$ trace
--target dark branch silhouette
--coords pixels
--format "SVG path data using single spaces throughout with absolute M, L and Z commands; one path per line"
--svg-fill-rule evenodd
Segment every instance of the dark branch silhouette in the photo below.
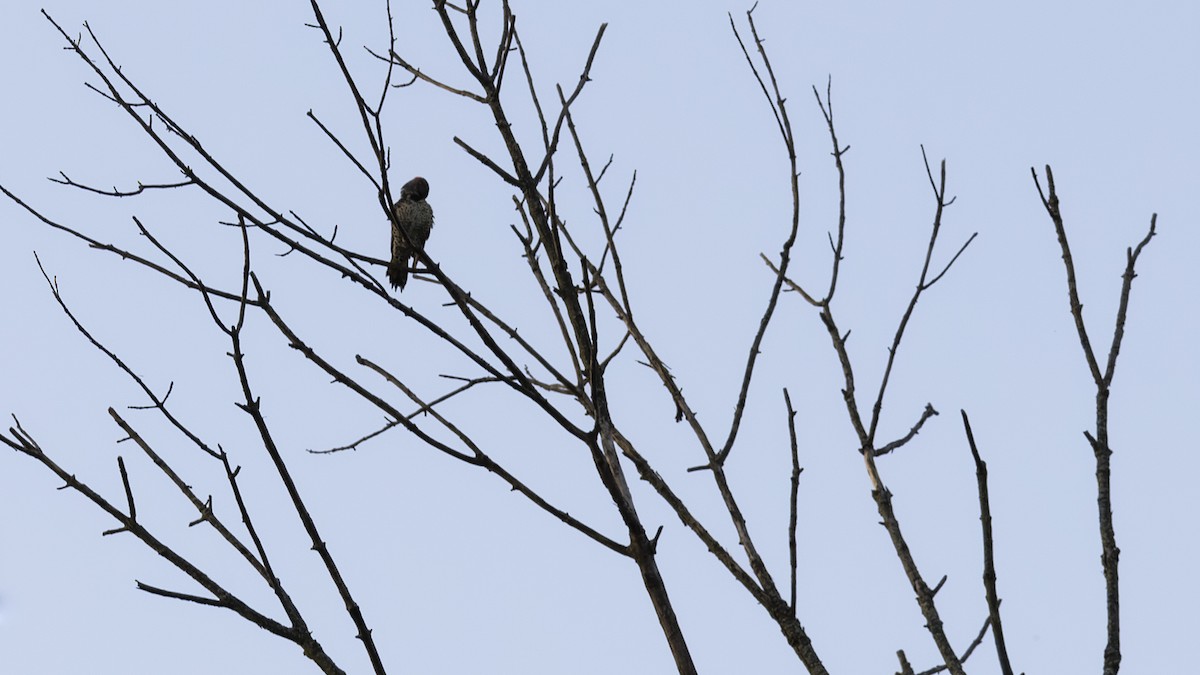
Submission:
M 1093 450 L 1096 462 L 1097 496 L 1107 615 L 1107 638 L 1104 653 L 1104 675 L 1117 675 L 1121 663 L 1118 563 L 1120 551 L 1117 545 L 1113 522 L 1111 483 L 1111 450 L 1108 433 L 1109 413 L 1108 405 L 1117 358 L 1124 335 L 1130 293 L 1135 275 L 1136 263 L 1143 250 L 1156 233 L 1157 214 L 1152 214 L 1147 234 L 1136 246 L 1128 249 L 1112 339 L 1103 371 L 1085 326 L 1074 264 L 1051 168 L 1046 164 L 1045 173 L 1047 188 L 1044 192 L 1035 169 L 1031 169 L 1035 184 L 1056 233 L 1066 273 L 1069 305 L 1086 362 L 1095 384 L 1095 432 L 1083 432 Z
M 762 313 L 735 355 L 739 374 L 728 390 L 734 409 L 716 425 L 703 423 L 683 387 L 720 387 L 703 373 L 675 373 L 635 311 L 637 289 L 622 247 L 638 175 L 590 147 L 579 124 L 607 25 L 576 53 L 548 56 L 527 52 L 510 3 L 499 0 L 498 25 L 482 25 L 479 0 L 432 3 L 457 72 L 430 72 L 400 53 L 391 3 L 386 1 L 387 46 L 365 47 L 381 77 L 365 79 L 347 58 L 342 35 L 315 0 L 310 0 L 313 33 L 327 47 L 355 119 L 349 132 L 309 109 L 307 115 L 378 202 L 380 220 L 395 227 L 398 246 L 424 282 L 402 302 L 379 276 L 389 262 L 379 251 L 357 251 L 336 242 L 337 226 L 309 220 L 259 193 L 121 69 L 86 22 L 76 38 L 43 12 L 97 83 L 86 85 L 125 114 L 183 179 L 100 189 L 60 172 L 54 183 L 102 198 L 124 199 L 152 191 L 201 195 L 225 214 L 212 228 L 236 227 L 241 237 L 239 275 L 228 287 L 196 273 L 206 268 L 161 240 L 140 217 L 131 220 L 143 244 L 121 248 L 28 204 L 2 185 L 0 191 L 38 222 L 100 251 L 115 254 L 160 281 L 194 290 L 227 344 L 241 409 L 254 429 L 253 451 L 266 457 L 354 633 L 376 675 L 384 673 L 388 649 L 404 636 L 375 637 L 367 618 L 382 612 L 369 593 L 353 591 L 320 531 L 321 513 L 292 477 L 294 461 L 337 461 L 345 450 L 396 446 L 396 435 L 493 477 L 549 516 L 635 568 L 679 674 L 700 673 L 658 557 L 663 525 L 646 521 L 644 502 L 665 507 L 778 628 L 800 664 L 810 675 L 825 675 L 824 650 L 846 648 L 836 640 L 818 649 L 802 621 L 819 620 L 797 595 L 804 552 L 798 535 L 801 438 L 791 392 L 783 388 L 790 459 L 786 565 L 772 566 L 755 536 L 729 473 L 747 452 L 732 453 L 755 405 L 755 374 L 764 368 L 763 343 L 791 291 L 816 313 L 841 372 L 841 393 L 855 446 L 843 455 L 864 465 L 875 507 L 941 662 L 922 673 L 961 673 L 991 627 L 1002 672 L 1012 674 L 1000 614 L 987 472 L 965 412 L 962 419 L 976 469 L 983 543 L 986 620 L 966 649 L 953 646 L 935 599 L 948 574 L 930 588 L 901 527 L 883 472 L 939 413 L 928 401 L 919 415 L 896 425 L 883 417 L 901 345 L 921 303 L 976 239 L 972 233 L 947 251 L 941 243 L 949 205 L 945 159 L 934 169 L 921 146 L 922 160 L 935 201 L 928 241 L 913 290 L 899 315 L 879 380 L 864 400 L 847 343 L 851 332 L 837 318 L 847 240 L 847 151 L 837 133 L 830 77 L 823 92 L 812 89 L 829 140 L 838 193 L 837 224 L 815 238 L 832 251 L 826 279 L 817 286 L 793 278 L 792 251 L 813 238 L 801 209 L 797 143 L 782 85 L 751 9 L 729 26 L 770 113 L 786 160 L 791 206 L 775 218 L 780 252 L 759 257 L 774 274 L 761 290 Z M 203 565 L 163 543 L 139 516 L 154 512 L 156 498 L 142 490 L 137 466 L 116 455 L 121 492 L 105 496 L 61 466 L 16 419 L 0 442 L 38 463 L 117 522 L 105 535 L 131 535 L 189 578 L 194 586 L 177 590 L 137 581 L 144 593 L 225 610 L 297 646 L 323 673 L 343 672 L 311 632 L 298 604 L 271 565 L 265 533 L 275 525 L 252 512 L 232 456 L 167 404 L 175 381 L 161 394 L 73 314 L 52 275 L 42 270 L 53 299 L 83 338 L 136 384 L 150 402 L 129 407 L 162 417 L 198 457 L 220 463 L 219 487 L 205 491 L 155 447 L 162 441 L 109 407 L 109 414 L 124 436 L 197 512 L 192 526 L 211 527 L 279 607 L 257 608 L 218 583 Z M 495 128 L 496 138 L 453 138 L 454 147 L 478 162 L 481 174 L 510 188 L 517 217 L 508 251 L 529 267 L 522 304 L 549 328 L 527 332 L 493 305 L 494 288 L 466 288 L 453 270 L 426 251 L 395 214 L 388 104 L 414 87 L 429 86 Z M 348 283 L 373 312 L 363 323 L 386 317 L 434 342 L 439 355 L 456 359 L 449 386 L 421 384 L 383 355 L 352 347 L 342 356 L 302 336 L 304 323 L 271 296 L 291 293 L 282 283 L 269 290 L 252 255 L 264 242 L 315 283 Z M 383 418 L 342 445 L 291 457 L 280 450 L 253 363 L 244 349 L 255 315 L 270 345 L 324 376 Z M 1156 215 L 1145 238 L 1129 250 L 1108 357 L 1095 353 L 1082 317 L 1082 304 L 1053 177 L 1048 166 L 1042 202 L 1055 227 L 1067 275 L 1069 306 L 1096 390 L 1096 430 L 1084 432 L 1095 453 L 1108 616 L 1105 674 L 1116 675 L 1120 663 L 1117 549 L 1112 523 L 1108 398 L 1122 341 L 1136 261 L 1155 233 Z M 483 428 L 463 413 L 500 400 L 531 410 L 570 456 L 590 467 L 614 523 L 602 528 L 572 514 L 499 459 L 510 428 Z M 622 360 L 644 364 L 662 386 L 675 413 L 654 421 L 685 431 L 686 441 L 665 451 L 686 458 L 691 470 L 667 473 L 659 469 L 660 451 L 624 432 L 637 427 L 612 411 L 624 391 L 609 370 Z M 549 89 L 534 76 L 538 58 L 579 58 L 578 81 Z M 591 199 L 582 215 L 560 198 L 560 185 L 574 179 Z M 707 500 L 685 498 L 674 480 L 702 480 Z M 505 90 L 514 52 L 524 77 Z M 527 120 L 511 118 L 517 98 L 532 107 Z M 899 649 L 900 672 L 918 673 Z M 233 513 L 245 530 L 225 524 Z M 786 573 L 786 590 L 774 581 Z

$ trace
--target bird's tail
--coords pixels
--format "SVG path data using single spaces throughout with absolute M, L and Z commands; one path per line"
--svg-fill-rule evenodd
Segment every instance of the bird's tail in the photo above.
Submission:
M 394 257 L 388 266 L 387 273 L 389 279 L 394 289 L 398 289 L 403 290 L 406 284 L 409 272 L 408 260 L 406 256 L 404 257 Z

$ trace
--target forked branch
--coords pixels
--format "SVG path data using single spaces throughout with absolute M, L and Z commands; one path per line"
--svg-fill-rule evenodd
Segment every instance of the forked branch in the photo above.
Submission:
M 1043 190 L 1035 169 L 1031 168 L 1031 173 L 1045 209 L 1053 224 L 1062 255 L 1067 280 L 1069 307 L 1085 359 L 1096 388 L 1095 400 L 1096 410 L 1094 433 L 1084 432 L 1093 450 L 1096 466 L 1098 516 L 1102 553 L 1101 559 L 1105 582 L 1107 620 L 1106 627 L 1107 639 L 1103 657 L 1104 675 L 1116 675 L 1121 664 L 1118 560 L 1120 552 L 1116 541 L 1113 523 L 1111 487 L 1111 450 L 1108 431 L 1108 408 L 1111 386 L 1120 349 L 1124 336 L 1129 299 L 1137 260 L 1156 232 L 1157 214 L 1152 214 L 1147 233 L 1135 247 L 1128 248 L 1112 340 L 1103 370 L 1086 328 L 1075 269 L 1051 167 L 1045 165 L 1047 189 Z

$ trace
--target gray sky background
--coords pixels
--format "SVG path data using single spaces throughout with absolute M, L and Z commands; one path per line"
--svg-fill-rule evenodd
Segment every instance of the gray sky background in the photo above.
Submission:
M 1121 556 L 1124 673 L 1179 673 L 1197 627 L 1196 526 L 1194 517 L 1197 305 L 1200 10 L 1191 2 L 817 3 L 764 0 L 756 12 L 799 139 L 803 215 L 793 277 L 816 286 L 826 278 L 837 193 L 828 140 L 810 89 L 832 76 L 836 126 L 847 153 L 849 226 L 837 314 L 850 339 L 862 398 L 873 398 L 892 334 L 918 275 L 935 203 L 920 158 L 947 158 L 951 196 L 935 266 L 976 231 L 980 237 L 918 307 L 894 372 L 880 436 L 902 436 L 928 401 L 941 412 L 907 448 L 879 463 L 918 562 L 929 581 L 950 576 L 937 599 L 955 646 L 964 649 L 985 620 L 974 471 L 957 416 L 965 407 L 990 470 L 1000 592 L 1013 666 L 1027 672 L 1098 673 L 1105 632 L 1092 454 L 1081 432 L 1093 425 L 1093 391 L 1070 317 L 1059 250 L 1028 171 L 1050 162 L 1059 187 L 1093 342 L 1107 351 L 1125 256 L 1157 211 L 1159 233 L 1141 259 L 1112 401 L 1116 527 Z M 292 469 L 394 673 L 667 673 L 674 667 L 633 565 L 558 524 L 488 475 L 447 459 L 399 431 L 338 456 L 304 453 L 346 443 L 382 424 L 382 416 L 329 383 L 256 316 L 248 329 L 251 374 Z M 600 22 L 610 23 L 576 117 L 594 164 L 615 156 L 604 187 L 610 204 L 619 204 L 634 169 L 639 177 L 620 245 L 639 318 L 713 436 L 725 437 L 748 346 L 773 281 L 757 254 L 777 255 L 789 218 L 786 157 L 768 109 L 728 27 L 748 6 L 724 3 L 515 2 L 518 24 L 546 105 L 556 82 L 572 87 Z M 368 664 L 241 411 L 227 345 L 195 294 L 47 228 L 7 200 L 0 202 L 0 403 L 63 465 L 123 505 L 115 455 L 127 457 L 144 520 L 261 606 L 274 606 L 195 516 L 123 437 L 105 410 L 146 403 L 135 386 L 77 334 L 52 300 L 32 257 L 35 250 L 81 320 L 161 392 L 174 381 L 174 410 L 234 456 L 277 567 L 328 650 L 351 672 Z M 47 2 L 44 7 L 72 34 L 86 19 L 127 74 L 261 195 L 356 249 L 386 256 L 388 227 L 369 186 L 304 115 L 310 109 L 361 152 L 366 148 L 345 88 L 304 3 Z M 898 648 L 920 669 L 934 665 L 936 653 L 876 512 L 840 397 L 840 370 L 815 312 L 788 294 L 767 336 L 730 477 L 778 583 L 786 586 L 788 457 L 782 386 L 797 403 L 801 454 L 799 615 L 832 673 L 895 672 Z M 315 672 L 297 649 L 223 612 L 139 593 L 134 579 L 186 592 L 198 589 L 128 535 L 100 537 L 113 522 L 29 459 L 4 451 L 0 466 L 0 673 Z M 216 223 L 230 214 L 187 191 L 111 201 L 48 183 L 59 171 L 102 187 L 179 179 L 123 113 L 82 85 L 96 81 L 28 1 L 0 7 L 4 124 L 0 126 L 0 182 L 46 213 L 99 238 L 150 251 L 130 220 L 135 214 L 215 284 L 236 284 L 241 263 L 238 235 Z M 450 140 L 456 135 L 496 157 L 502 148 L 485 108 L 421 84 L 394 92 L 387 119 L 395 181 L 427 176 L 437 220 L 429 250 L 451 276 L 544 345 L 557 339 L 508 226 L 518 221 L 507 188 Z M 381 362 L 430 397 L 452 386 L 438 374 L 477 374 L 396 313 L 263 238 L 253 250 L 259 275 L 304 337 L 390 397 L 386 386 L 353 365 L 356 353 Z M 797 673 L 799 665 L 772 622 L 642 484 L 634 486 L 647 526 L 663 525 L 660 564 L 701 672 Z M 493 390 L 446 410 L 543 495 L 619 540 L 622 528 L 586 457 L 524 406 Z M 702 460 L 661 386 L 629 350 L 612 367 L 616 420 L 732 549 L 737 544 L 707 475 L 682 471 Z M 394 3 L 400 53 L 435 76 L 465 86 L 468 82 L 426 1 Z M 386 46 L 382 2 L 327 4 L 357 76 L 374 92 L 383 70 L 359 45 Z M 216 466 L 197 458 L 150 411 L 126 415 L 221 510 L 231 505 Z M 561 208 L 575 231 L 595 231 L 589 196 L 564 155 Z M 505 96 L 531 155 L 540 139 L 514 62 Z M 437 286 L 414 282 L 403 299 L 458 326 Z M 971 673 L 997 673 L 990 637 L 969 663 Z

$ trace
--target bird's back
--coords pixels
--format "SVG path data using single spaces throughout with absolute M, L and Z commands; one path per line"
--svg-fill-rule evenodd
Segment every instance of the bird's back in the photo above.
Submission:
M 398 202 L 395 206 L 395 212 L 396 220 L 401 226 L 414 246 L 418 248 L 423 248 L 430 235 L 433 222 L 433 214 L 431 206 L 425 201 L 405 201 Z

